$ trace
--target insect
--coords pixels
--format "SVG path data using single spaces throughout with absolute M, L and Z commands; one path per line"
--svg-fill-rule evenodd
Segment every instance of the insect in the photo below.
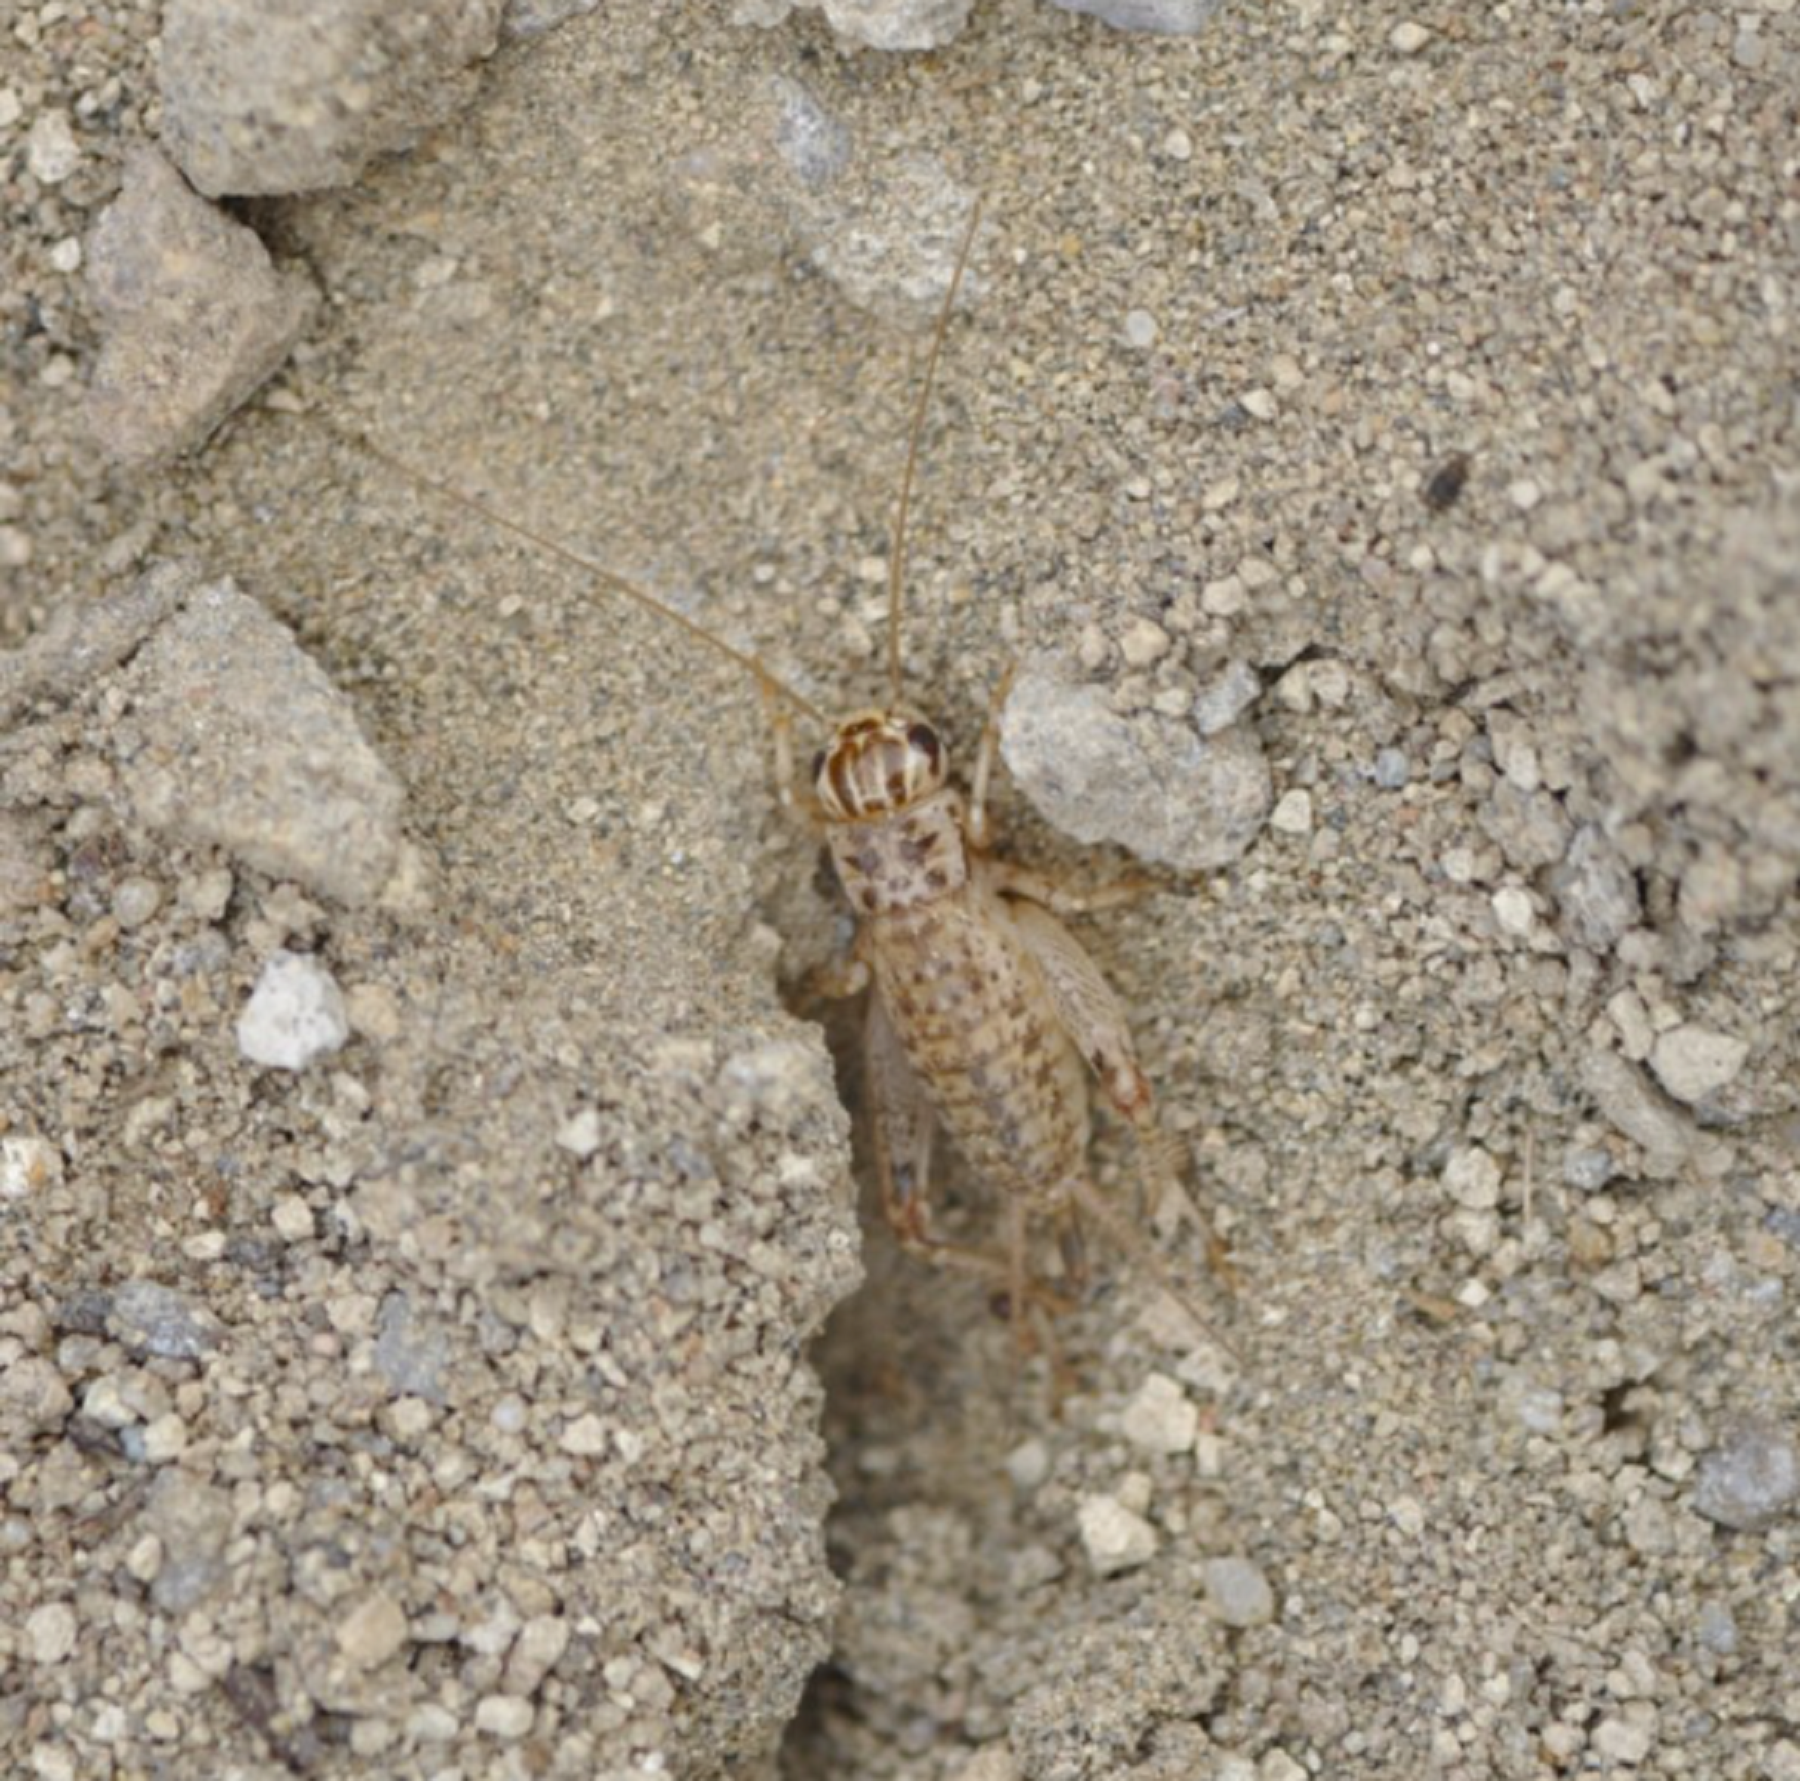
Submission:
M 1472 467 L 1472 460 L 1468 452 L 1456 451 L 1444 459 L 1431 473 L 1424 485 L 1423 498 L 1427 506 L 1434 512 L 1444 512 L 1454 505 L 1463 493 Z
M 1098 1192 L 1088 1171 L 1090 1077 L 1133 1129 L 1156 1177 L 1204 1232 L 1208 1227 L 1178 1179 L 1158 1136 L 1150 1087 L 1139 1065 L 1122 1001 L 1061 919 L 1135 896 L 1134 884 L 1082 897 L 992 854 L 987 799 L 1010 670 L 995 695 L 977 747 L 967 797 L 950 781 L 948 751 L 938 730 L 906 700 L 902 666 L 906 526 L 924 422 L 948 326 L 980 223 L 974 207 L 934 331 L 911 423 L 888 560 L 887 701 L 835 722 L 761 662 L 655 596 L 477 499 L 442 485 L 358 435 L 342 435 L 408 482 L 475 512 L 626 599 L 655 612 L 748 671 L 772 709 L 779 797 L 821 832 L 857 924 L 854 952 L 830 988 L 838 994 L 868 993 L 863 1033 L 876 1164 L 885 1216 L 903 1248 L 938 1267 L 975 1277 L 1002 1298 L 1023 1346 L 1029 1311 L 1058 1311 L 1068 1300 L 1031 1265 L 1032 1228 L 1047 1225 L 1059 1246 L 1067 1289 L 1078 1291 L 1087 1279 L 1081 1223 L 1091 1222 L 1185 1306 L 1189 1303 L 1136 1225 Z M 929 1216 L 932 1163 L 940 1130 L 1005 1207 L 1005 1246 L 988 1249 L 939 1237 Z M 804 781 L 795 777 L 791 736 L 796 717 L 831 731 Z

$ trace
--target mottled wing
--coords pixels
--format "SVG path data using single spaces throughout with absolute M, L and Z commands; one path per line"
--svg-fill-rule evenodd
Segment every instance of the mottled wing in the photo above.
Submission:
M 1060 1022 L 1083 1058 L 1094 1071 L 1113 1106 L 1136 1126 L 1143 1127 L 1151 1115 L 1151 1089 L 1137 1062 L 1125 1012 L 1117 994 L 1079 942 L 1055 916 L 1035 902 L 1002 897 L 995 900 L 1039 969 Z
M 922 1236 L 936 1119 L 935 1112 L 890 1020 L 878 990 L 869 994 L 864 1040 L 866 1078 L 876 1163 L 885 1214 L 895 1229 Z

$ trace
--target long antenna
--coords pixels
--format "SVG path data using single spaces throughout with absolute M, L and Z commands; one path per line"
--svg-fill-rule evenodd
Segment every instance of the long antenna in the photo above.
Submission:
M 888 665 L 892 704 L 899 706 L 903 691 L 902 648 L 902 614 L 907 522 L 922 430 L 950 317 L 973 246 L 981 216 L 981 200 L 975 198 L 947 292 L 935 326 L 924 379 L 917 398 L 911 424 L 907 454 L 895 516 L 889 566 L 888 612 Z
M 570 547 L 534 531 L 475 496 L 436 479 L 378 445 L 362 433 L 346 429 L 313 413 L 301 412 L 299 417 L 333 438 L 369 456 L 400 479 L 451 506 L 471 510 L 491 524 L 554 559 L 583 573 L 598 585 L 667 620 L 749 672 L 767 690 L 819 725 L 830 728 L 830 721 L 820 708 L 774 674 L 756 655 L 741 650 L 642 587 L 595 562 Z

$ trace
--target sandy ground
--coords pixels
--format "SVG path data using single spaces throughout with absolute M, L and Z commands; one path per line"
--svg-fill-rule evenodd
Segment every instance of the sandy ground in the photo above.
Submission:
M 1800 866 L 1799 10 L 1233 6 L 1193 39 L 1157 39 L 1011 0 L 926 57 L 845 51 L 814 14 L 759 31 L 703 7 L 616 8 L 500 50 L 456 119 L 343 192 L 239 209 L 326 297 L 282 389 L 175 471 L 110 474 L 80 430 L 97 331 L 69 250 L 116 188 L 125 143 L 159 126 L 148 16 L 50 8 L 0 48 L 6 178 L 5 641 L 112 609 L 153 557 L 190 565 L 177 604 L 223 577 L 285 624 L 402 791 L 411 886 L 353 907 L 149 818 L 139 773 L 186 638 L 170 633 L 23 698 L 0 739 L 0 1379 L 0 1768 L 23 1775 L 1215 1777 L 1800 1777 L 1800 1377 L 1795 875 Z M 773 804 L 766 719 L 744 674 L 469 514 L 445 510 L 292 409 L 370 437 L 751 644 L 831 710 L 878 696 L 886 534 L 930 300 L 862 291 L 834 253 L 858 233 L 906 247 L 912 195 L 981 192 L 988 210 L 970 302 L 951 328 L 917 498 L 906 644 L 912 691 L 966 751 L 1005 663 L 1047 651 L 1134 721 L 1176 722 L 1226 663 L 1252 667 L 1277 814 L 1238 863 L 1086 924 L 1234 1257 L 1227 1301 L 1188 1231 L 1157 1234 L 1236 1351 L 1195 1340 L 1119 1257 L 1024 1372 L 978 1290 L 919 1272 L 848 1210 L 854 1045 L 781 1000 L 848 937 L 815 846 Z M 298 1074 L 255 1067 L 233 1022 L 275 951 L 316 955 L 349 996 L 350 1045 Z M 1131 863 L 1079 849 L 1003 787 L 1005 851 L 1090 883 Z M 89 92 L 76 171 L 45 186 L 23 150 L 36 114 Z M 829 121 L 846 171 L 817 190 L 790 140 L 796 115 Z M 980 1185 L 951 1175 L 945 1223 L 993 1229 Z M 1096 1167 L 1128 1202 L 1131 1148 L 1103 1121 Z

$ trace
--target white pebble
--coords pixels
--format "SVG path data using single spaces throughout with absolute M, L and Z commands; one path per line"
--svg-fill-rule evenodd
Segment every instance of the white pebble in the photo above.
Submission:
M 1535 920 L 1535 911 L 1530 894 L 1519 886 L 1506 886 L 1496 891 L 1491 899 L 1496 921 L 1503 932 L 1520 937 L 1530 934 Z
M 1121 1433 L 1135 1446 L 1150 1453 L 1174 1455 L 1191 1449 L 1198 1426 L 1198 1411 L 1175 1379 L 1155 1371 L 1146 1377 L 1121 1415 Z
M 1425 1510 L 1416 1498 L 1404 1495 L 1396 1498 L 1389 1507 L 1389 1516 L 1396 1528 L 1408 1538 L 1417 1539 L 1423 1534 L 1426 1524 Z
M 311 1208 L 303 1197 L 297 1194 L 284 1194 L 277 1199 L 271 1213 L 271 1221 L 278 1234 L 287 1242 L 300 1242 L 310 1239 L 314 1233 L 314 1218 Z
M 1141 617 L 1133 621 L 1120 640 L 1120 652 L 1128 666 L 1137 669 L 1147 668 L 1166 654 L 1170 646 L 1170 639 L 1166 631 L 1152 620 Z
M 577 1418 L 566 1426 L 560 1437 L 560 1445 L 565 1452 L 578 1457 L 596 1457 L 608 1451 L 611 1441 L 610 1430 L 607 1423 L 597 1414 L 590 1412 Z
M 1192 138 L 1186 130 L 1177 127 L 1169 132 L 1162 142 L 1163 151 L 1172 161 L 1185 162 L 1191 159 L 1193 152 Z
M 1159 330 L 1155 319 L 1147 310 L 1133 309 L 1124 317 L 1123 336 L 1127 345 L 1143 351 L 1153 345 L 1157 339 Z
M 1404 21 L 1395 25 L 1389 35 L 1390 46 L 1400 55 L 1413 56 L 1423 49 L 1430 40 L 1432 34 L 1429 28 L 1415 21 Z
M 63 1175 L 62 1155 L 57 1147 L 39 1137 L 16 1134 L 0 1138 L 0 1200 L 19 1200 L 59 1184 Z
M 331 974 L 315 957 L 280 951 L 270 955 L 236 1027 L 240 1052 L 252 1062 L 265 1067 L 299 1071 L 319 1057 L 336 1052 L 348 1041 L 350 1031 L 344 998 Z
M 166 1464 L 180 1457 L 187 1447 L 188 1433 L 185 1422 L 179 1414 L 172 1411 L 152 1420 L 144 1430 L 143 1449 L 145 1460 L 152 1465 Z
M 1467 1146 L 1454 1152 L 1445 1166 L 1442 1182 L 1447 1193 L 1459 1205 L 1474 1210 L 1488 1210 L 1498 1205 L 1502 1172 L 1492 1156 L 1480 1146 Z
M 1150 1523 L 1109 1495 L 1094 1495 L 1083 1499 L 1078 1508 L 1078 1527 L 1083 1547 L 1097 1575 L 1112 1575 L 1143 1565 L 1156 1555 L 1159 1538 Z
M 1610 1762 L 1631 1766 L 1641 1764 L 1650 1752 L 1652 1739 L 1649 1727 L 1632 1720 L 1614 1717 L 1603 1720 L 1595 1729 L 1592 1740 L 1593 1748 Z
M 54 109 L 40 113 L 28 133 L 26 158 L 28 170 L 43 185 L 56 185 L 67 179 L 77 168 L 81 159 L 81 151 L 71 129 L 67 113 Z
M 530 1730 L 535 1714 L 530 1700 L 515 1696 L 498 1694 L 485 1697 L 478 1704 L 476 1711 L 476 1726 L 480 1732 L 507 1741 L 515 1741 L 524 1737 Z
M 68 1603 L 54 1602 L 37 1607 L 26 1620 L 25 1632 L 34 1662 L 44 1665 L 58 1664 L 73 1652 L 78 1630 L 77 1616 Z
M 1678 1100 L 1696 1103 L 1732 1082 L 1740 1072 L 1748 1054 L 1749 1045 L 1739 1038 L 1686 1024 L 1659 1035 L 1650 1056 L 1651 1067 L 1666 1090 Z
M 1276 804 L 1269 818 L 1270 827 L 1279 833 L 1297 836 L 1309 833 L 1313 825 L 1313 810 L 1310 792 L 1301 787 L 1287 791 Z
M 1023 1492 L 1036 1491 L 1049 1476 L 1051 1465 L 1050 1453 L 1044 1442 L 1036 1437 L 1031 1437 L 1022 1442 L 1007 1455 L 1005 1462 L 1006 1469 L 1014 1487 Z
M 566 1120 L 556 1134 L 556 1145 L 565 1151 L 584 1160 L 595 1154 L 600 1147 L 602 1130 L 599 1112 L 590 1106 L 578 1110 Z

